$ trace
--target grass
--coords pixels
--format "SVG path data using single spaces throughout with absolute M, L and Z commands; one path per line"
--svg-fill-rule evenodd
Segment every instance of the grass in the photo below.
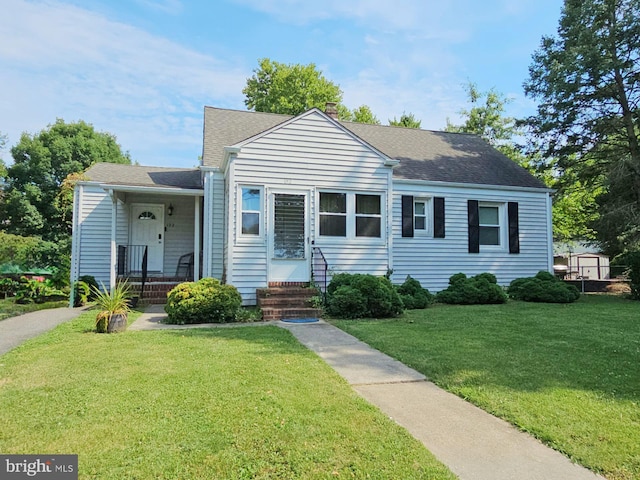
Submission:
M 331 368 L 297 342 L 287 331 L 272 326 L 133 332 L 109 335 L 92 333 L 95 312 L 89 312 L 0 357 L 0 450 L 4 453 L 78 453 L 80 479 L 197 479 L 208 478 L 239 479 L 302 478 L 306 479 L 363 478 L 442 479 L 455 478 L 418 441 L 358 396 Z
M 565 305 L 510 302 L 504 305 L 478 306 L 451 306 L 437 305 L 428 309 L 407 312 L 402 318 L 390 320 L 333 321 L 339 327 L 423 373 L 435 383 L 532 434 L 577 462 L 614 480 L 640 479 L 640 303 L 610 296 L 586 296 L 573 304 Z
M 30 312 L 45 309 L 65 307 L 68 306 L 68 301 L 64 300 L 55 302 L 48 302 L 40 304 L 30 303 L 32 304 L 17 304 L 12 297 L 7 299 L 0 299 L 0 320 Z

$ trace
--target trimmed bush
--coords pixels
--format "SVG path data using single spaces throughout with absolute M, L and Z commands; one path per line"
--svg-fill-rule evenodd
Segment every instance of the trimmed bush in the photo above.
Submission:
M 450 277 L 448 288 L 439 292 L 436 296 L 436 300 L 441 303 L 469 305 L 474 304 L 500 304 L 507 302 L 507 296 L 502 287 L 497 284 L 497 279 L 493 274 L 487 273 L 483 273 L 472 277 L 468 277 L 463 273 L 459 273 Z
M 541 271 L 533 277 L 519 278 L 512 281 L 508 289 L 509 296 L 514 299 L 531 302 L 554 303 L 571 303 L 577 300 L 580 296 L 578 289 L 574 286 L 565 283 L 546 271 Z
M 402 300 L 388 278 L 365 274 L 355 274 L 342 273 L 334 275 L 327 289 L 327 312 L 331 315 L 344 318 L 362 318 L 366 317 L 379 318 L 393 317 L 402 313 L 403 309 Z
M 242 302 L 241 296 L 235 287 L 231 285 L 221 284 L 219 280 L 212 278 L 204 278 L 196 282 L 187 282 L 180 284 L 169 292 L 165 310 L 168 314 L 167 323 L 175 324 L 222 323 L 238 321 L 238 315 Z
M 79 307 L 85 305 L 88 299 L 90 292 L 90 286 L 86 282 L 79 280 L 74 283 L 74 307 Z
M 397 288 L 405 309 L 423 309 L 433 303 L 434 297 L 428 290 L 422 287 L 419 281 L 407 275 L 405 282 Z

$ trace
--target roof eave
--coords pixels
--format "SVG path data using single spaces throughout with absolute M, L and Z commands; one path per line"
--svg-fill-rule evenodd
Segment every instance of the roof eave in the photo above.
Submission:
M 398 178 L 394 178 L 393 183 L 414 184 L 429 186 L 442 186 L 462 188 L 483 189 L 502 190 L 542 193 L 552 193 L 556 190 L 546 187 L 519 186 L 505 185 L 485 184 L 481 184 L 457 182 L 436 181 Z
M 106 190 L 110 190 L 120 192 L 140 193 L 151 194 L 158 194 L 180 196 L 204 196 L 204 189 L 195 189 L 176 187 L 157 187 L 147 186 L 129 185 L 94 182 L 86 182 L 93 185 L 97 185 Z

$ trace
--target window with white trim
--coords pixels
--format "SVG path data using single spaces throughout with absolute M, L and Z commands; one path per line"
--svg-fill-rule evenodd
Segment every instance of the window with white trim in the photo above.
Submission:
M 355 212 L 355 233 L 356 237 L 364 237 L 381 238 L 381 200 L 380 195 L 362 194 L 355 194 L 355 201 L 356 205 Z
M 335 237 L 368 239 L 378 239 L 382 238 L 383 224 L 382 195 L 369 193 L 365 194 L 338 192 L 319 192 L 318 237 Z
M 499 205 L 495 205 L 479 204 L 478 212 L 479 224 L 479 244 L 484 245 L 497 246 L 501 245 L 501 228 L 500 224 L 501 210 Z
M 241 227 L 240 232 L 242 236 L 261 236 L 261 231 L 262 203 L 262 189 L 258 187 L 241 187 Z
M 321 192 L 319 195 L 320 202 L 319 225 L 319 236 L 331 236 L 346 237 L 347 233 L 347 202 L 345 193 Z

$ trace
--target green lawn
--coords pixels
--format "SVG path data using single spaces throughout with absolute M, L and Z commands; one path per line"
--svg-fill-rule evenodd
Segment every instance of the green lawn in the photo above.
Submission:
M 438 385 L 513 423 L 579 463 L 616 480 L 640 479 L 640 303 L 609 296 L 586 296 L 574 304 L 557 305 L 510 302 L 504 305 L 480 306 L 451 306 L 437 305 L 426 310 L 410 311 L 402 318 L 390 320 L 332 321 L 339 327 L 423 373 Z
M 45 309 L 64 307 L 68 306 L 69 302 L 65 300 L 56 302 L 50 302 L 39 304 L 32 303 L 30 304 L 16 304 L 13 298 L 7 299 L 0 299 L 0 320 L 11 317 L 34 311 Z
M 404 479 L 444 479 L 455 478 L 418 441 L 358 396 L 331 368 L 301 345 L 287 331 L 272 326 L 131 332 L 109 335 L 91 333 L 95 312 L 90 312 L 0 357 L 0 451 L 4 453 L 79 453 L 80 478 L 111 479 L 349 479 L 353 478 Z

